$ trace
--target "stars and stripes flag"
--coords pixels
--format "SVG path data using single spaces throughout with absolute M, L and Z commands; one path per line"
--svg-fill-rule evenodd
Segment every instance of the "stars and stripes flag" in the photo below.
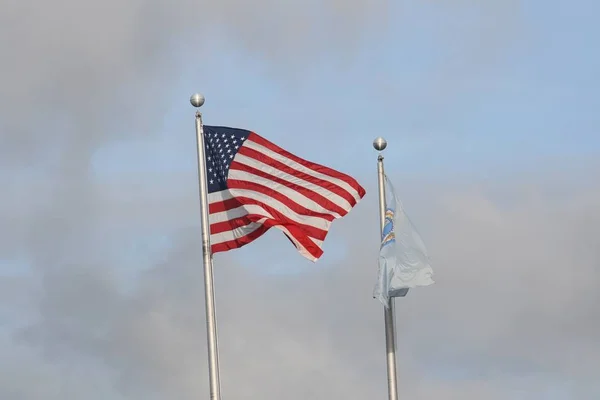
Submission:
M 365 191 L 354 178 L 333 169 L 307 161 L 290 153 L 251 131 L 226 127 L 204 125 L 208 190 L 211 251 L 215 253 L 241 247 L 257 239 L 272 227 L 280 229 L 291 241 L 302 255 L 315 262 L 323 253 L 322 246 L 333 219 L 344 217 L 365 195 Z

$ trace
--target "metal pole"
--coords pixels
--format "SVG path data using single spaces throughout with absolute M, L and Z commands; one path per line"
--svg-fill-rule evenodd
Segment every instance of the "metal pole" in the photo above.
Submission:
M 395 341 L 396 337 L 394 320 L 395 310 L 393 297 L 389 299 L 389 307 L 384 307 L 385 334 L 387 362 L 388 396 L 388 400 L 397 400 L 397 383 L 396 360 L 396 345 Z M 380 237 L 382 233 L 385 223 L 386 201 L 385 194 L 385 177 L 383 161 L 383 155 L 379 154 L 378 159 L 378 177 L 379 199 L 380 225 Z M 378 137 L 373 143 L 374 148 L 381 152 L 387 147 L 387 143 L 384 138 Z
M 200 201 L 202 236 L 202 244 L 204 271 L 206 323 L 207 333 L 210 400 L 221 400 L 221 390 L 220 386 L 218 352 L 216 316 L 214 294 L 213 269 L 210 241 L 210 232 L 208 202 L 208 190 L 205 157 L 205 150 L 202 117 L 201 113 L 197 110 L 196 115 L 196 133 L 199 189 Z M 199 94 L 194 94 L 190 99 L 191 104 L 198 109 L 203 105 L 205 100 L 203 96 Z

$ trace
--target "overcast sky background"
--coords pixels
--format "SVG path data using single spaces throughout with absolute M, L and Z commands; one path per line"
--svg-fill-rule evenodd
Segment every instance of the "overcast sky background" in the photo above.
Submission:
M 600 398 L 600 296 L 597 289 L 600 273 L 600 104 L 598 3 L 591 0 L 559 1 L 381 0 L 223 1 L 59 0 L 51 2 L 0 0 L 0 387 L 1 400 L 105 400 L 208 399 L 203 293 L 193 108 L 187 99 L 197 90 L 206 96 L 204 123 L 251 129 L 298 155 L 354 175 L 368 191 L 365 198 L 347 217 L 334 223 L 321 260 L 314 264 L 304 260 L 282 234 L 274 230 L 246 248 L 214 256 L 223 399 L 381 399 L 387 396 L 382 306 L 371 297 L 376 276 L 377 236 L 376 155 L 370 144 L 379 134 L 387 138 L 386 170 L 429 248 L 437 284 L 414 290 L 397 304 L 400 398 L 449 400 L 460 399 L 594 400 Z

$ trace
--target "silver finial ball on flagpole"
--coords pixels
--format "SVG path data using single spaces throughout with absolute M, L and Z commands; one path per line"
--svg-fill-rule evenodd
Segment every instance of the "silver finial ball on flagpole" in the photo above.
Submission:
M 195 107 L 198 108 L 202 106 L 204 104 L 205 100 L 204 96 L 198 93 L 194 94 L 193 94 L 190 99 L 190 103 Z
M 376 150 L 381 151 L 383 151 L 387 146 L 387 141 L 382 137 L 377 137 L 373 142 L 373 146 Z

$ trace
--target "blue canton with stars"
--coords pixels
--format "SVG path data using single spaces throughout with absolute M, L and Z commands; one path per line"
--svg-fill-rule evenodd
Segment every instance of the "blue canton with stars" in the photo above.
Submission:
M 209 193 L 217 192 L 227 189 L 227 177 L 230 166 L 239 149 L 251 133 L 250 131 L 234 128 L 215 126 L 208 126 L 204 125 L 204 135 L 208 188 Z

